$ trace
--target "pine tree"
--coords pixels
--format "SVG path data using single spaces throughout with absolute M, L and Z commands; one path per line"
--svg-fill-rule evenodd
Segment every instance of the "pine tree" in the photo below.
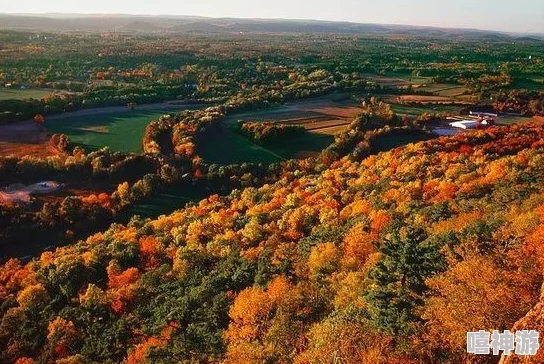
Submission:
M 425 232 L 421 228 L 407 227 L 400 229 L 396 228 L 377 250 L 383 255 L 381 259 L 369 273 L 375 284 L 374 288 L 366 296 L 369 303 L 372 319 L 377 328 L 386 331 L 394 336 L 409 334 L 412 329 L 413 323 L 420 321 L 415 309 L 423 303 L 423 294 L 426 290 L 425 279 L 442 270 L 445 266 L 443 258 L 439 252 L 437 246 L 427 241 Z

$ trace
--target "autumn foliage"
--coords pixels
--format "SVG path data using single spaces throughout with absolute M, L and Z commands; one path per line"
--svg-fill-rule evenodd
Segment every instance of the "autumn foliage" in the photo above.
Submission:
M 524 324 L 527 312 L 537 312 L 542 281 L 544 229 L 544 126 L 526 124 L 471 132 L 462 135 L 426 141 L 359 159 L 348 156 L 331 162 L 329 167 L 318 161 L 307 161 L 284 169 L 278 182 L 234 191 L 227 197 L 212 196 L 171 214 L 152 220 L 135 219 L 125 226 L 117 224 L 74 245 L 57 249 L 25 264 L 11 259 L 0 268 L 0 362 L 57 361 L 152 363 L 171 358 L 178 362 L 273 363 L 464 363 L 474 359 L 466 355 L 465 331 L 483 329 L 506 329 Z M 83 203 L 107 206 L 120 198 L 129 198 L 130 185 L 121 184 L 113 197 L 102 195 L 88 196 Z M 493 363 L 493 358 L 482 357 L 481 363 Z
M 242 122 L 239 127 L 241 133 L 258 143 L 264 144 L 267 143 L 276 143 L 284 140 L 302 135 L 305 131 L 304 127 L 300 125 L 284 124 L 273 122 L 253 122 Z

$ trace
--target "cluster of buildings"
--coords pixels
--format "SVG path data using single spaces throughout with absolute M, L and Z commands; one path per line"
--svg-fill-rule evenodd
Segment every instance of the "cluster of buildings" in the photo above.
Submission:
M 471 111 L 467 117 L 448 117 L 447 120 L 450 121 L 448 125 L 451 127 L 461 129 L 475 129 L 486 128 L 492 126 L 496 124 L 498 120 L 498 114 L 478 112 L 473 112 Z

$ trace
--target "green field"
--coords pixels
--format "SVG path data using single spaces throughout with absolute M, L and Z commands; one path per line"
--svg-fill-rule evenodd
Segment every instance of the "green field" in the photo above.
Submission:
M 209 163 L 214 163 L 223 165 L 238 164 L 246 162 L 251 163 L 263 163 L 267 164 L 277 162 L 283 159 L 282 157 L 273 152 L 255 144 L 246 138 L 226 128 L 222 128 L 221 131 L 213 134 L 207 135 L 204 143 L 200 143 L 196 153 Z
M 62 119 L 46 121 L 46 126 L 49 133 L 62 133 L 67 135 L 71 141 L 83 147 L 88 151 L 96 150 L 106 146 L 117 151 L 138 153 L 142 152 L 142 139 L 145 128 L 150 121 L 157 119 L 169 111 L 163 110 L 127 110 L 125 111 L 108 114 L 103 114 L 68 117 Z
M 120 215 L 118 221 L 125 223 L 129 221 L 132 216 L 138 215 L 144 218 L 155 218 L 161 215 L 170 213 L 182 208 L 188 203 L 197 202 L 209 196 L 211 192 L 202 189 L 198 189 L 190 187 L 184 188 L 171 188 L 156 196 L 151 197 L 143 202 L 130 207 Z
M 537 78 L 514 78 L 513 82 L 512 83 L 507 89 L 517 89 L 538 90 L 544 90 L 544 84 L 542 78 L 535 77 Z
M 392 73 L 392 72 L 385 75 L 363 74 L 363 78 L 364 77 L 378 84 L 383 87 L 405 87 L 409 85 L 415 86 L 416 85 L 427 84 L 432 83 L 432 77 L 415 76 L 411 74 L 401 73 Z
M 414 132 L 409 134 L 397 134 L 382 136 L 373 141 L 372 146 L 372 153 L 377 153 L 391 150 L 392 149 L 407 145 L 407 144 L 420 142 L 431 138 L 433 137 L 423 133 L 418 133 Z
M 449 97 L 455 97 L 464 94 L 468 89 L 462 86 L 453 84 L 431 84 L 427 86 L 417 88 L 418 91 L 422 91 L 431 92 L 438 96 Z
M 281 145 L 274 145 L 267 148 L 287 159 L 294 158 L 304 158 L 316 155 L 331 144 L 334 140 L 334 135 L 322 134 L 308 131 L 303 135 L 299 137 L 284 141 Z M 342 129 L 346 129 L 344 125 Z
M 0 87 L 0 101 L 3 100 L 15 99 L 18 100 L 31 99 L 31 98 L 40 100 L 44 95 L 45 96 L 55 91 L 51 89 L 28 89 L 8 88 Z
M 397 104 L 393 104 L 393 109 L 397 114 L 406 115 L 414 117 L 418 116 L 426 112 L 432 113 L 449 112 L 453 113 L 457 113 L 463 108 L 455 105 L 438 105 L 418 106 L 414 106 Z
M 530 117 L 527 117 L 511 115 L 500 115 L 498 120 L 498 124 L 503 125 L 517 124 L 519 123 L 528 122 L 534 120 Z
M 252 163 L 262 163 L 266 164 L 278 162 L 284 159 L 303 158 L 315 156 L 332 143 L 334 139 L 333 135 L 322 134 L 314 132 L 307 132 L 302 136 L 283 141 L 281 144 L 261 145 L 256 144 L 245 137 L 232 130 L 224 128 L 222 132 L 207 136 L 206 141 L 199 146 L 197 152 L 206 161 L 210 163 L 216 163 L 221 165 L 238 164 L 245 162 Z

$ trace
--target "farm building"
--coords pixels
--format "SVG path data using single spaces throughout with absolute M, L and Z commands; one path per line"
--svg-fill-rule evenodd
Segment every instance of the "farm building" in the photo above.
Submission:
M 449 122 L 449 126 L 456 128 L 465 129 L 474 129 L 478 128 L 479 124 L 476 120 L 461 120 L 463 121 L 458 121 L 450 123 Z
M 471 111 L 468 113 L 472 116 L 479 117 L 484 117 L 494 119 L 498 119 L 498 114 L 494 113 L 477 112 Z
M 449 123 L 450 128 L 451 127 L 463 129 L 472 129 L 485 128 L 489 126 L 494 125 L 494 121 L 485 119 L 484 120 L 480 119 L 471 119 L 467 120 L 462 120 Z

